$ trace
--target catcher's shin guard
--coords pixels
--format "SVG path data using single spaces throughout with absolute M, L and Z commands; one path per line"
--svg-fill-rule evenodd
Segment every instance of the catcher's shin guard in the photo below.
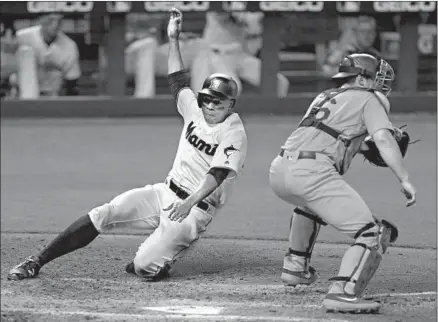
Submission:
M 374 275 L 380 264 L 383 255 L 386 251 L 390 244 L 396 240 L 398 236 L 398 230 L 394 225 L 385 220 L 381 221 L 378 220 L 374 223 L 370 223 L 363 227 L 355 236 L 356 242 L 348 249 L 343 258 L 340 269 L 339 276 L 329 280 L 345 282 L 344 287 L 345 293 L 359 297 L 362 295 L 366 287 Z
M 308 285 L 313 283 L 317 278 L 316 272 L 309 264 L 314 245 L 316 241 L 321 224 L 326 224 L 316 216 L 299 208 L 295 208 L 290 224 L 289 249 L 285 256 L 281 278 L 284 283 L 289 286 L 294 286 L 302 284 Z

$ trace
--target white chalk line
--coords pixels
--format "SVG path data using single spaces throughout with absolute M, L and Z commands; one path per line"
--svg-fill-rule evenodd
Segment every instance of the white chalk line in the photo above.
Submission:
M 185 305 L 175 306 L 171 305 L 169 306 L 161 306 L 143 307 L 143 309 L 147 310 L 163 312 L 167 313 L 180 314 L 191 314 L 196 315 L 200 314 L 205 315 L 219 315 L 224 309 L 224 307 L 203 306 L 199 305 L 195 306 L 191 305 Z
M 2 315 L 7 312 L 26 313 L 30 313 L 42 315 L 52 315 L 56 316 L 75 315 L 85 316 L 98 318 L 137 319 L 144 319 L 179 320 L 183 319 L 192 320 L 205 320 L 203 321 L 211 320 L 216 321 L 219 319 L 222 321 L 252 321 L 256 320 L 269 321 L 312 322 L 346 322 L 349 320 L 339 319 L 316 318 L 296 317 L 292 317 L 280 316 L 276 317 L 264 316 L 252 316 L 230 315 L 215 315 L 183 314 L 168 314 L 164 315 L 152 314 L 138 314 L 116 313 L 88 312 L 90 311 L 65 311 L 45 309 L 29 308 L 2 308 Z
M 202 310 L 198 311 L 194 310 L 190 313 L 184 313 L 178 312 L 178 307 L 183 308 L 185 307 L 180 305 L 169 306 L 170 303 L 188 304 L 189 300 L 178 301 L 170 300 L 167 306 L 145 307 L 142 308 L 148 310 L 163 311 L 171 314 L 152 314 L 148 313 L 144 314 L 108 313 L 85 311 L 63 311 L 46 309 L 26 308 L 1 308 L 5 312 L 25 312 L 42 315 L 47 314 L 59 316 L 60 315 L 73 315 L 90 316 L 98 318 L 120 318 L 143 319 L 147 318 L 154 319 L 166 319 L 171 320 L 175 319 L 208 320 L 216 320 L 219 318 L 225 321 L 234 321 L 238 320 L 247 321 L 261 320 L 268 321 L 283 321 L 304 322 L 309 321 L 332 322 L 347 321 L 336 319 L 320 319 L 300 317 L 270 316 L 251 316 L 227 315 L 215 314 L 199 314 Z M 365 298 L 394 297 L 429 296 L 437 296 L 437 291 L 429 291 L 427 292 L 395 293 L 385 293 L 370 295 Z M 221 302 L 216 305 L 228 306 L 251 307 L 283 307 L 283 305 L 264 303 L 251 303 Z M 120 281 L 107 279 L 81 278 L 61 278 L 61 280 L 96 282 L 103 281 L 126 285 L 126 281 Z M 321 308 L 321 305 L 311 304 L 297 304 L 290 307 L 293 308 Z M 259 285 L 252 285 L 253 287 L 266 288 L 284 288 L 284 285 L 263 284 Z M 218 283 L 207 285 L 214 288 L 215 285 L 224 287 L 229 286 L 237 286 L 233 284 L 222 284 Z M 6 290 L 2 289 L 2 296 L 11 293 Z M 189 308 L 193 306 L 186 305 L 185 308 Z M 167 307 L 167 311 L 162 309 Z M 174 307 L 174 312 L 171 311 Z
M 435 291 L 429 291 L 427 292 L 422 292 L 402 293 L 391 293 L 371 294 L 365 297 L 367 298 L 386 297 L 401 297 L 420 296 L 437 295 L 437 292 Z
M 216 289 L 219 287 L 237 287 L 242 290 L 242 289 L 249 288 L 253 289 L 255 288 L 276 290 L 289 289 L 289 287 L 287 287 L 282 284 L 241 284 L 217 283 L 198 283 L 197 285 L 206 289 L 210 288 L 212 289 Z M 366 296 L 367 298 L 376 297 L 400 297 L 437 295 L 437 291 L 427 291 L 425 292 L 418 292 L 396 293 L 389 293 L 371 294 Z M 104 281 L 110 283 L 123 285 L 130 284 L 138 284 L 138 280 L 133 280 L 132 282 L 109 279 L 99 279 L 99 280 L 92 278 L 60 278 L 60 280 L 71 281 L 97 282 Z M 185 283 L 191 283 L 193 280 L 186 280 L 188 281 L 183 281 L 173 282 L 178 284 Z M 301 291 L 305 290 L 305 288 L 298 288 L 297 290 Z M 309 292 L 311 292 L 311 288 L 309 288 Z M 295 290 L 292 287 L 291 290 Z
M 236 307 L 241 308 L 241 307 L 250 308 L 283 308 L 287 307 L 283 304 L 277 304 L 271 303 L 264 301 L 240 302 L 232 301 L 234 302 L 219 300 L 214 303 L 219 306 L 225 306 L 231 309 Z M 186 299 L 169 299 L 165 300 L 155 300 L 155 305 L 164 304 L 168 307 L 172 306 L 176 308 L 183 305 L 188 306 L 194 306 L 199 305 L 204 303 L 207 305 L 211 304 L 211 301 L 206 302 L 198 300 Z M 294 304 L 288 307 L 306 309 L 317 309 L 322 308 L 322 304 L 305 304 L 302 303 L 298 304 Z M 15 293 L 8 288 L 2 287 L 1 291 L 1 295 L 6 297 L 14 294 Z M 129 303 L 133 302 L 129 300 L 114 299 L 112 302 L 120 304 Z M 51 303 L 65 303 L 65 300 L 57 300 L 51 299 Z M 76 303 L 77 301 L 71 299 L 70 303 Z M 32 297 L 28 296 L 29 300 L 32 301 Z M 104 301 L 107 302 L 108 298 Z

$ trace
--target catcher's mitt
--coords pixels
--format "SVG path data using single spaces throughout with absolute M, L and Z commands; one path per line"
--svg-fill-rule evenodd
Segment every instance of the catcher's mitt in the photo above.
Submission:
M 386 167 L 388 166 L 381 156 L 379 151 L 373 139 L 369 136 L 365 138 L 364 142 L 368 148 L 361 151 L 364 156 L 366 160 L 375 165 L 381 167 Z M 418 140 L 414 142 L 410 142 L 410 136 L 406 131 L 402 130 L 405 126 L 399 128 L 395 127 L 391 132 L 395 139 L 400 149 L 402 156 L 405 157 L 408 147 L 408 145 L 417 142 Z

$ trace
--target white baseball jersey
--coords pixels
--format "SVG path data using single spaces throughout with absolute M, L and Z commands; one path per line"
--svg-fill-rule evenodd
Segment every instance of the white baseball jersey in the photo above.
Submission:
M 41 33 L 41 26 L 37 25 L 28 28 L 22 29 L 17 32 L 17 38 L 20 46 L 28 46 L 32 48 L 36 57 L 38 68 L 38 80 L 40 91 L 58 92 L 62 84 L 63 79 L 71 80 L 79 78 L 81 74 L 79 63 L 79 55 L 78 48 L 75 42 L 62 32 L 59 32 L 55 40 L 49 45 L 43 40 Z
M 223 122 L 212 126 L 207 124 L 202 113 L 202 109 L 198 107 L 197 99 L 193 91 L 188 88 L 184 88 L 179 93 L 177 100 L 177 107 L 178 111 L 183 117 L 184 121 L 184 125 L 174 163 L 169 175 L 180 187 L 190 193 L 196 191 L 204 179 L 208 171 L 214 167 L 225 168 L 231 170 L 228 176 L 218 188 L 205 199 L 209 203 L 218 208 L 222 207 L 225 203 L 228 195 L 235 180 L 242 170 L 247 151 L 247 139 L 243 124 L 238 114 L 233 113 Z

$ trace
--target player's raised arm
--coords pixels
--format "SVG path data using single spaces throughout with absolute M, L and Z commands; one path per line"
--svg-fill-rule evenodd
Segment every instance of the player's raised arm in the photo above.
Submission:
M 192 114 L 193 112 L 198 110 L 199 108 L 195 94 L 190 88 L 190 75 L 188 70 L 184 69 L 183 61 L 181 55 L 179 47 L 179 35 L 182 29 L 182 14 L 178 9 L 172 8 L 170 11 L 170 16 L 168 26 L 169 47 L 168 62 L 168 81 L 171 92 L 176 100 L 178 112 L 185 118 Z
M 182 14 L 177 8 L 172 8 L 170 11 L 170 16 L 167 30 L 169 41 L 168 67 L 168 74 L 171 74 L 180 71 L 184 69 L 183 61 L 181 55 L 179 45 L 179 35 L 182 29 Z

